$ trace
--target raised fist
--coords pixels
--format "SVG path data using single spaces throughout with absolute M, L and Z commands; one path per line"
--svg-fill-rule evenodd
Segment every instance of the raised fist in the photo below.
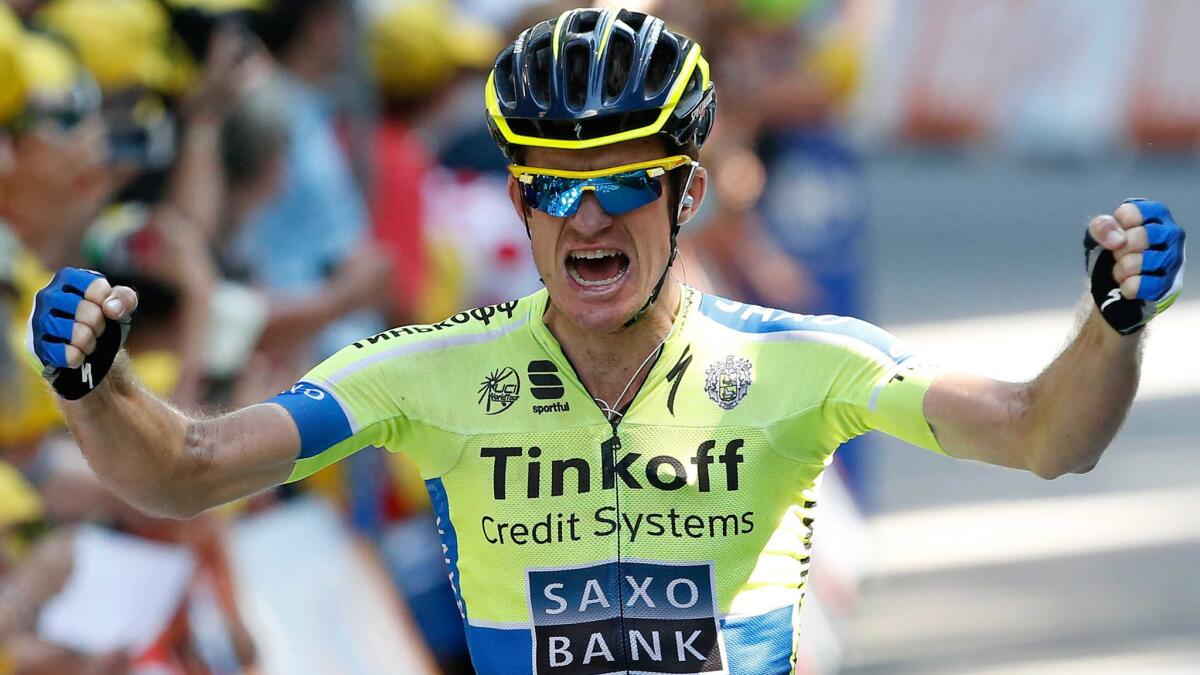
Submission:
M 1163 203 L 1139 199 L 1129 199 L 1111 215 L 1098 216 L 1091 221 L 1084 241 L 1087 270 L 1091 279 L 1091 293 L 1105 320 L 1118 332 L 1126 335 L 1136 332 L 1157 315 L 1167 309 L 1181 292 L 1185 257 L 1185 234 Z
M 112 287 L 104 277 L 92 271 L 65 267 L 58 272 L 50 283 L 37 293 L 31 321 L 30 342 L 34 353 L 44 369 L 43 374 L 64 398 L 76 400 L 94 389 L 108 372 L 127 335 L 132 314 L 137 307 L 137 295 L 128 287 Z

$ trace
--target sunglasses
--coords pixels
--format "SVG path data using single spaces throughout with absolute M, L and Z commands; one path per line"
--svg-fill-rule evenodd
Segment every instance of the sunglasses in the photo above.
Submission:
M 651 203 L 661 197 L 663 191 L 662 178 L 668 171 L 687 165 L 693 172 L 698 164 L 685 154 L 661 159 L 591 171 L 571 171 L 511 165 L 509 171 L 520 183 L 525 204 L 555 217 L 568 217 L 576 212 L 585 192 L 592 192 L 603 210 L 610 215 L 624 214 Z
M 101 110 L 101 92 L 90 77 L 79 77 L 72 85 L 69 90 L 51 100 L 40 101 L 35 97 L 10 125 L 10 130 L 18 134 L 27 133 L 44 124 L 48 123 L 63 131 L 71 130 Z

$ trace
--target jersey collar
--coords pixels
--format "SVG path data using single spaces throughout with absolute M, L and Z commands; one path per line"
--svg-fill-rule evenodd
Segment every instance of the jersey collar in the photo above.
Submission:
M 666 376 L 679 360 L 687 348 L 686 327 L 689 318 L 699 304 L 701 292 L 682 283 L 680 299 L 674 322 L 658 357 L 654 361 L 646 380 L 629 406 L 630 411 L 656 386 L 665 380 Z M 565 356 L 559 343 L 543 320 L 549 301 L 548 291 L 544 287 L 531 297 L 527 324 L 535 339 L 543 348 L 551 360 L 583 390 L 583 385 L 569 360 Z

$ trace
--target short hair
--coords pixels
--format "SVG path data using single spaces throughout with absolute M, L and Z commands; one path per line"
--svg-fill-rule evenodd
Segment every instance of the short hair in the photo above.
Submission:
M 242 185 L 259 175 L 268 162 L 286 150 L 290 139 L 288 119 L 282 94 L 278 81 L 271 79 L 264 86 L 251 89 L 227 117 L 223 124 L 221 138 L 221 153 L 224 172 L 230 185 Z
M 293 46 L 309 18 L 313 13 L 349 4 L 349 0 L 274 0 L 252 23 L 253 29 L 270 53 L 278 58 Z

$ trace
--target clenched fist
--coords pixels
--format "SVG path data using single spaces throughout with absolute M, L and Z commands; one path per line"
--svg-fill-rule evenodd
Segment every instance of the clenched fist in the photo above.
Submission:
M 81 398 L 97 386 L 109 370 L 127 335 L 132 314 L 137 307 L 137 295 L 128 287 L 112 287 L 104 277 L 94 272 L 73 268 L 63 268 L 36 296 L 31 322 L 30 342 L 34 353 L 44 369 L 43 373 L 60 395 L 69 400 Z
M 1139 199 L 1129 199 L 1111 215 L 1098 216 L 1091 221 L 1084 241 L 1087 270 L 1091 279 L 1091 293 L 1103 317 L 1115 330 L 1124 335 L 1135 333 L 1158 314 L 1166 310 L 1181 292 L 1183 277 L 1185 234 L 1163 203 Z

